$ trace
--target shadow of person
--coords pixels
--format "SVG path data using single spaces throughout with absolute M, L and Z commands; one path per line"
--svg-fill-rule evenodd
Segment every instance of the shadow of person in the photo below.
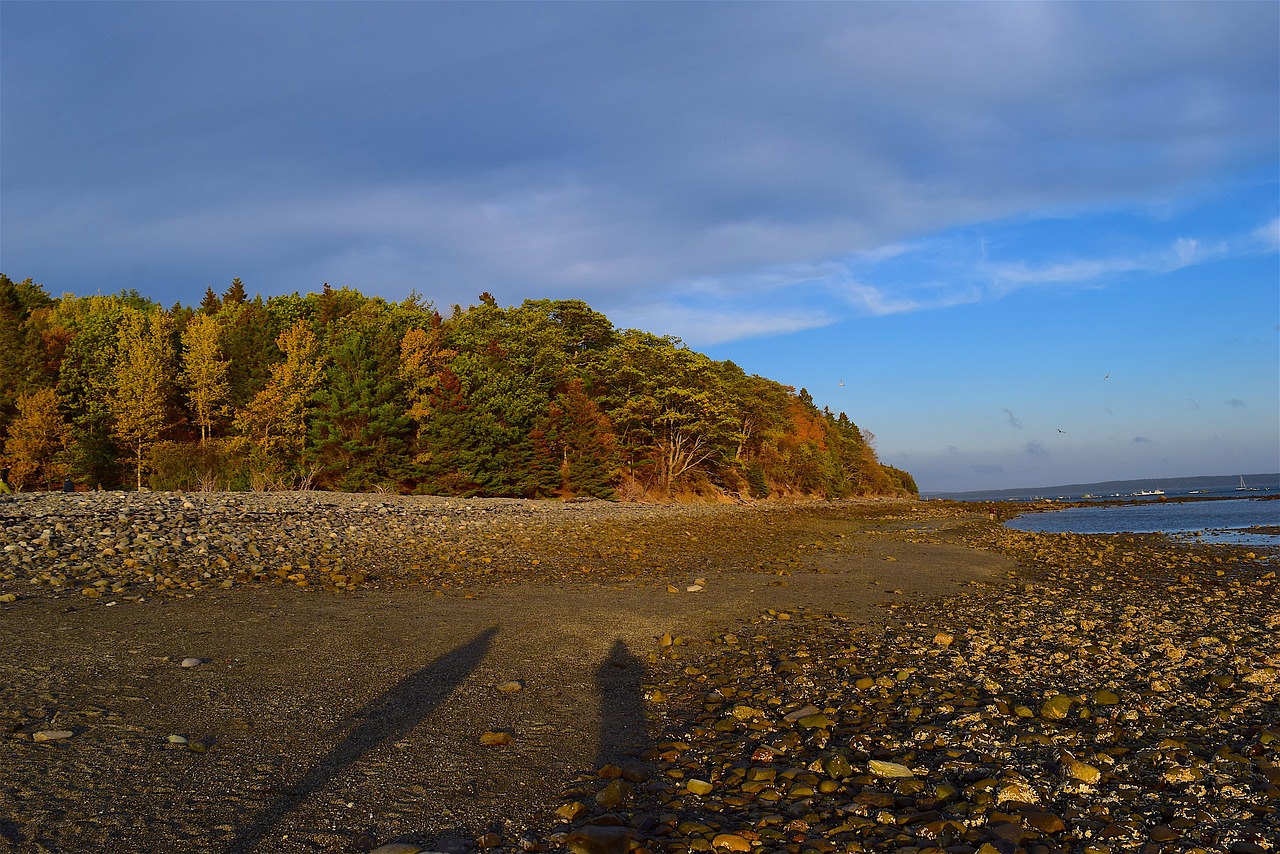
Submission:
M 257 820 L 239 833 L 227 849 L 229 854 L 239 854 L 250 851 L 308 796 L 323 789 L 337 776 L 367 753 L 382 744 L 402 739 L 452 694 L 485 657 L 498 630 L 492 626 L 464 645 L 456 648 L 406 677 L 343 722 L 353 728 L 347 737 L 264 810 Z
M 646 673 L 644 663 L 630 651 L 626 643 L 619 639 L 614 642 L 607 657 L 596 671 L 595 683 L 601 699 L 600 714 L 600 734 L 594 768 L 599 768 L 607 764 L 617 764 L 640 757 L 652 746 L 645 709 L 642 687 Z

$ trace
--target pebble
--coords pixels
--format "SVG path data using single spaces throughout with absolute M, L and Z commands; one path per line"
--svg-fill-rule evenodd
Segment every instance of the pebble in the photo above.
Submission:
M 759 851 L 763 854 L 943 854 L 1247 852 L 1280 824 L 1280 723 L 1273 715 L 1278 703 L 1275 590 L 1269 559 L 1247 559 L 1232 549 L 1170 544 L 1155 536 L 1022 535 L 992 526 L 971 535 L 970 545 L 1006 551 L 1027 567 L 1018 584 L 982 584 L 947 599 L 886 605 L 888 624 L 877 629 L 813 609 L 797 609 L 787 623 L 772 611 L 733 631 L 737 644 L 725 643 L 723 630 L 703 641 L 687 639 L 680 662 L 644 688 L 654 720 L 665 725 L 646 757 L 655 774 L 626 801 L 591 799 L 569 821 L 580 825 L 608 818 L 653 831 L 644 848 L 657 854 Z
M 41 730 L 32 734 L 32 740 L 36 742 L 47 742 L 67 739 L 73 737 L 74 733 L 68 730 Z

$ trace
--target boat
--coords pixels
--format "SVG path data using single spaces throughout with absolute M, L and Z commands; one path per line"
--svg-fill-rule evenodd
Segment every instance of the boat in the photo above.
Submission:
M 1246 484 L 1245 480 L 1242 475 L 1240 478 L 1240 484 L 1236 487 L 1236 491 L 1256 491 L 1256 488 L 1248 487 Z
M 1159 489 L 1155 489 L 1153 490 L 1146 490 L 1133 493 L 1132 495 L 1136 497 L 1156 496 L 1165 495 L 1164 491 Z

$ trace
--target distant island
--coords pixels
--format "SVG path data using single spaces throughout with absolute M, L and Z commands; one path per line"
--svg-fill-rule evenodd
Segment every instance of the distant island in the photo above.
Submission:
M 0 462 L 13 490 L 133 487 L 184 491 L 315 489 L 477 496 L 702 500 L 784 497 L 916 496 L 911 474 L 878 462 L 871 438 L 844 414 L 817 408 L 810 395 L 693 351 L 674 338 L 615 328 L 606 317 L 578 300 L 531 300 L 504 309 L 486 292 L 475 305 L 442 311 L 416 294 L 398 303 L 326 285 L 320 293 L 251 298 L 238 278 L 221 295 L 208 288 L 200 305 L 164 308 L 133 290 L 107 296 L 51 298 L 40 284 L 0 277 Z
M 921 497 L 965 501 L 1038 500 L 1049 499 L 1078 500 L 1120 498 L 1203 496 L 1208 497 L 1247 497 L 1280 492 L 1280 473 L 1255 473 L 1255 474 L 1136 479 L 1029 488 L 959 492 L 924 493 Z

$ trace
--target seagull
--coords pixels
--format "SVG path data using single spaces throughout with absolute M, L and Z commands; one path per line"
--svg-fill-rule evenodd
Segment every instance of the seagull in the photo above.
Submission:
M 845 382 L 842 380 L 839 381 L 839 386 L 842 387 L 846 386 L 845 385 Z
M 1067 432 L 1059 428 L 1056 428 L 1058 433 L 1066 434 L 1065 433 Z
M 1110 376 L 1110 372 L 1108 372 L 1104 377 L 1104 381 L 1108 380 Z

